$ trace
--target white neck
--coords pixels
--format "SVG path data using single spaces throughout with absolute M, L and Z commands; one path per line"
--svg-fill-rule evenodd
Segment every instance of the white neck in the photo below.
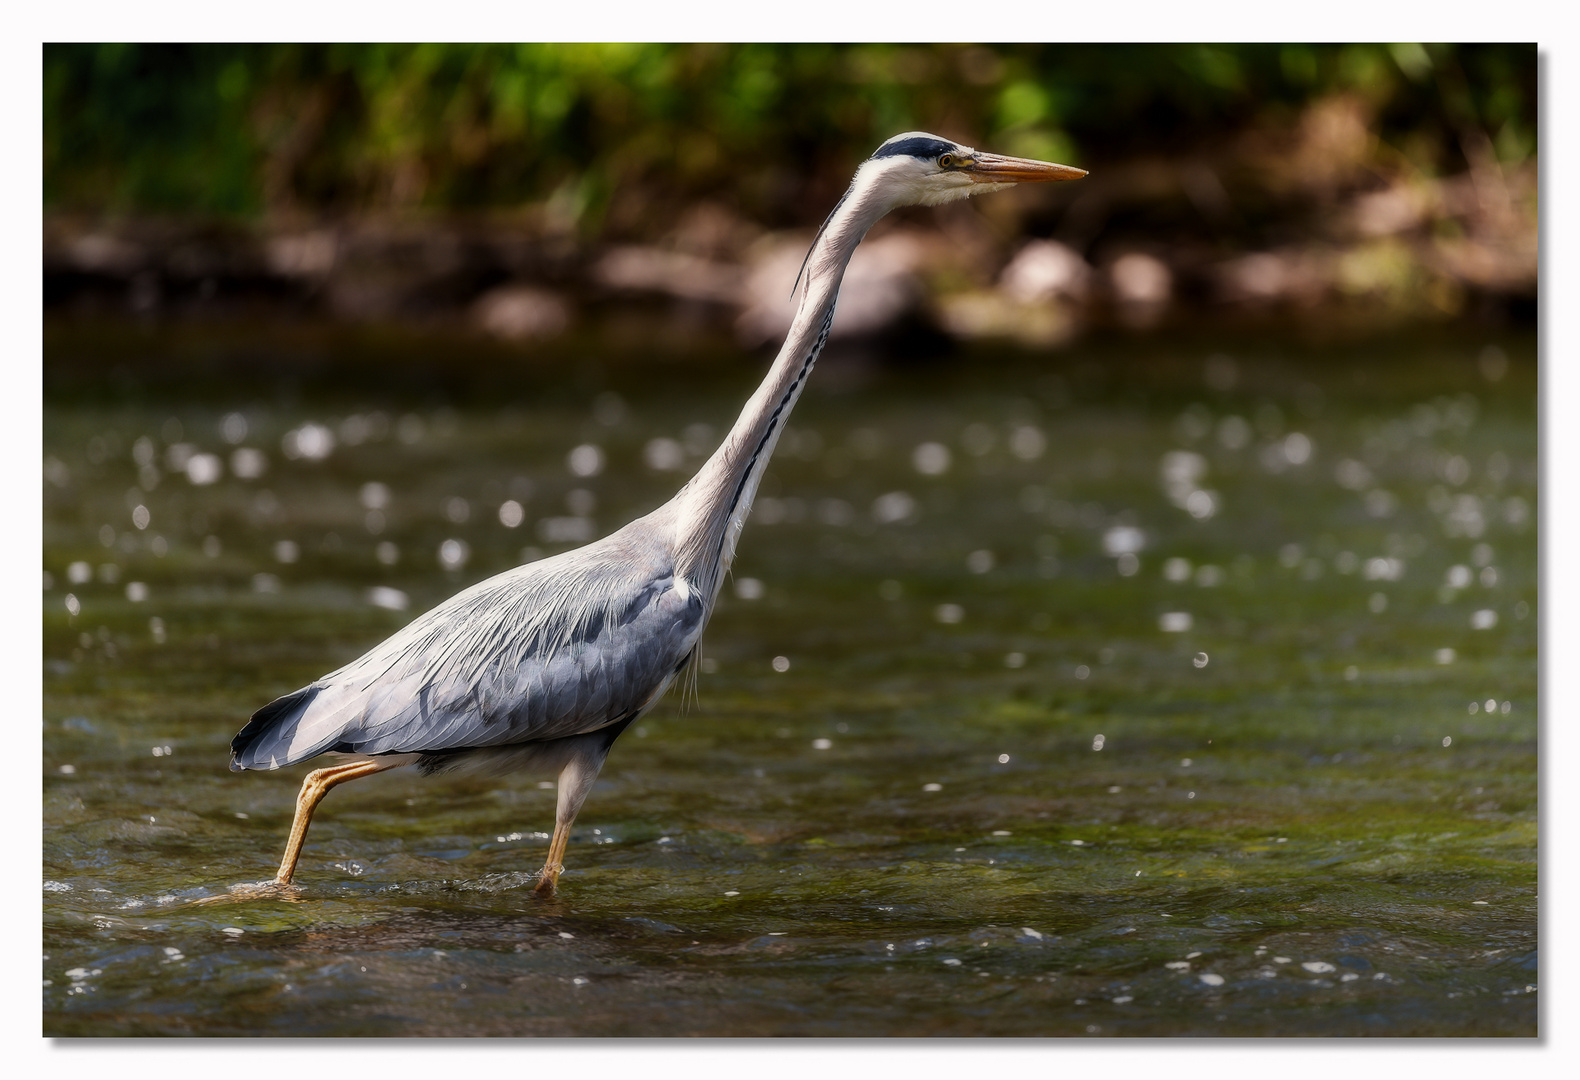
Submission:
M 797 290 L 798 306 L 786 340 L 762 382 L 717 450 L 674 499 L 676 571 L 701 590 L 711 604 L 732 562 L 738 540 L 769 459 L 827 337 L 842 278 L 852 253 L 873 224 L 892 208 L 892 199 L 881 193 L 877 170 L 865 164 L 813 243 Z

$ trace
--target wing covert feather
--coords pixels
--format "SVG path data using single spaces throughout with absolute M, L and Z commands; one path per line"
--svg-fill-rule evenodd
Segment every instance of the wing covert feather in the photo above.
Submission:
M 471 587 L 417 619 L 365 655 L 298 692 L 304 701 L 292 710 L 280 709 L 250 741 L 239 735 L 232 750 L 236 767 L 273 769 L 331 750 L 371 754 L 449 750 L 533 741 L 591 732 L 646 709 L 670 682 L 700 637 L 708 611 L 703 596 L 674 575 L 671 559 L 654 544 L 637 544 L 617 533 L 594 545 L 509 571 Z

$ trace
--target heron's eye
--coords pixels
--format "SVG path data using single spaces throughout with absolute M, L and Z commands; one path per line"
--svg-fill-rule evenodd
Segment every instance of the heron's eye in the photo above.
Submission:
M 943 153 L 938 160 L 939 168 L 947 169 L 952 167 L 955 163 L 955 157 L 950 153 Z

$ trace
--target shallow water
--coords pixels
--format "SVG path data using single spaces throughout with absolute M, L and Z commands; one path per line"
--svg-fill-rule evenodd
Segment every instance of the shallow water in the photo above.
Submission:
M 264 774 L 227 772 L 227 743 L 252 710 L 353 657 L 459 587 L 642 513 L 670 495 L 730 423 L 761 367 L 745 356 L 654 362 L 639 345 L 591 365 L 573 349 L 526 359 L 458 341 L 87 332 L 54 327 L 45 338 L 43 1024 L 45 1034 L 496 1035 L 1527 1035 L 1536 1033 L 1536 451 L 1534 342 L 1474 334 L 1364 345 L 1095 343 L 1052 356 L 957 355 L 910 369 L 832 355 L 819 369 L 772 466 L 705 645 L 694 699 L 673 695 L 620 741 L 577 824 L 557 899 L 532 895 L 554 809 L 548 777 L 464 783 L 392 773 L 336 790 L 318 812 L 292 898 L 229 899 L 230 886 L 271 877 L 305 766 Z

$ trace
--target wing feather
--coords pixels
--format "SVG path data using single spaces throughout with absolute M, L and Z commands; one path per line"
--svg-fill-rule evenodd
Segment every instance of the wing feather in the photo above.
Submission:
M 655 701 L 699 638 L 708 612 L 697 590 L 677 585 L 671 558 L 657 543 L 637 541 L 630 526 L 596 544 L 507 572 L 473 586 L 420 617 L 355 661 L 259 711 L 233 742 L 233 768 L 278 768 L 332 749 L 367 754 L 437 751 L 521 743 L 585 733 L 633 716 Z

